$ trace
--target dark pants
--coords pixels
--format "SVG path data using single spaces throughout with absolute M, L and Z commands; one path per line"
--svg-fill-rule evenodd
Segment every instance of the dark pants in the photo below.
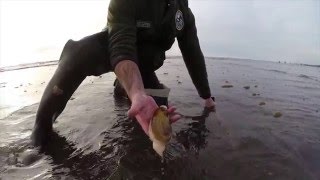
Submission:
M 92 75 L 97 76 L 112 71 L 109 59 L 108 48 L 108 35 L 107 30 L 99 33 L 86 37 L 78 41 L 69 40 L 64 47 L 60 58 L 58 66 L 52 78 L 46 88 L 43 95 L 37 112 L 35 124 L 32 136 L 32 139 L 35 145 L 40 145 L 46 141 L 48 135 L 52 130 L 52 124 L 62 112 L 71 96 L 86 77 Z M 144 70 L 140 70 L 145 88 L 161 89 L 162 85 L 160 84 L 156 74 L 152 71 Z M 120 84 L 117 84 L 115 90 L 116 90 L 115 95 L 117 95 L 119 90 L 122 90 Z

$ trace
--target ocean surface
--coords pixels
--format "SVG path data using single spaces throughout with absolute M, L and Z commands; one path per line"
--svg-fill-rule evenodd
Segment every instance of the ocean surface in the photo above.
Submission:
M 49 144 L 40 151 L 32 147 L 29 140 L 42 92 L 57 65 L 35 67 L 17 70 L 10 69 L 0 72 L 0 179 L 118 179 L 195 179 L 248 180 L 252 179 L 311 180 L 320 180 L 320 68 L 302 65 L 227 58 L 206 58 L 207 70 L 212 94 L 216 99 L 217 106 L 215 112 L 204 112 L 202 100 L 198 96 L 181 57 L 172 57 L 165 61 L 164 67 L 157 71 L 159 79 L 171 89 L 169 100 L 185 117 L 173 125 L 175 135 L 168 146 L 165 155 L 164 161 L 152 150 L 151 142 L 134 119 L 129 119 L 126 114 L 130 105 L 127 99 L 113 97 L 113 88 L 114 74 L 110 73 L 99 77 L 88 77 L 77 90 L 54 125 L 54 132 Z

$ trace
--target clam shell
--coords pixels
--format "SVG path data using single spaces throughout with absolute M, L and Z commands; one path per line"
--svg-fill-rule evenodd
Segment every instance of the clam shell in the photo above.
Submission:
M 153 148 L 161 157 L 165 148 L 166 144 L 170 141 L 172 133 L 172 129 L 171 126 L 167 112 L 167 108 L 162 106 L 156 110 L 154 114 L 154 116 L 149 125 L 149 135 L 152 142 L 153 140 Z

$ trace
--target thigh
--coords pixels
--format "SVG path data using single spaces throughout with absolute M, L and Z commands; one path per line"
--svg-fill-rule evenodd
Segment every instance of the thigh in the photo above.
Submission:
M 111 71 L 111 67 L 109 59 L 108 46 L 108 31 L 102 31 L 104 32 L 97 33 L 86 37 L 78 41 L 69 40 L 66 44 L 64 48 L 60 57 L 59 66 L 63 69 L 74 71 L 80 71 L 87 76 L 92 75 L 99 75 Z

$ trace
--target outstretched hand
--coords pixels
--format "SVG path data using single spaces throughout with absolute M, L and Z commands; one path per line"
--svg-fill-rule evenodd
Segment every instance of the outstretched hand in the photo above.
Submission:
M 152 97 L 144 94 L 137 94 L 131 99 L 132 103 L 131 107 L 128 112 L 128 116 L 131 117 L 135 117 L 139 123 L 146 134 L 149 135 L 148 132 L 150 122 L 153 117 L 154 112 L 157 110 L 158 106 Z M 167 111 L 168 111 L 169 117 L 171 123 L 175 122 L 181 118 L 180 114 L 175 113 L 176 109 L 175 107 L 169 107 Z

